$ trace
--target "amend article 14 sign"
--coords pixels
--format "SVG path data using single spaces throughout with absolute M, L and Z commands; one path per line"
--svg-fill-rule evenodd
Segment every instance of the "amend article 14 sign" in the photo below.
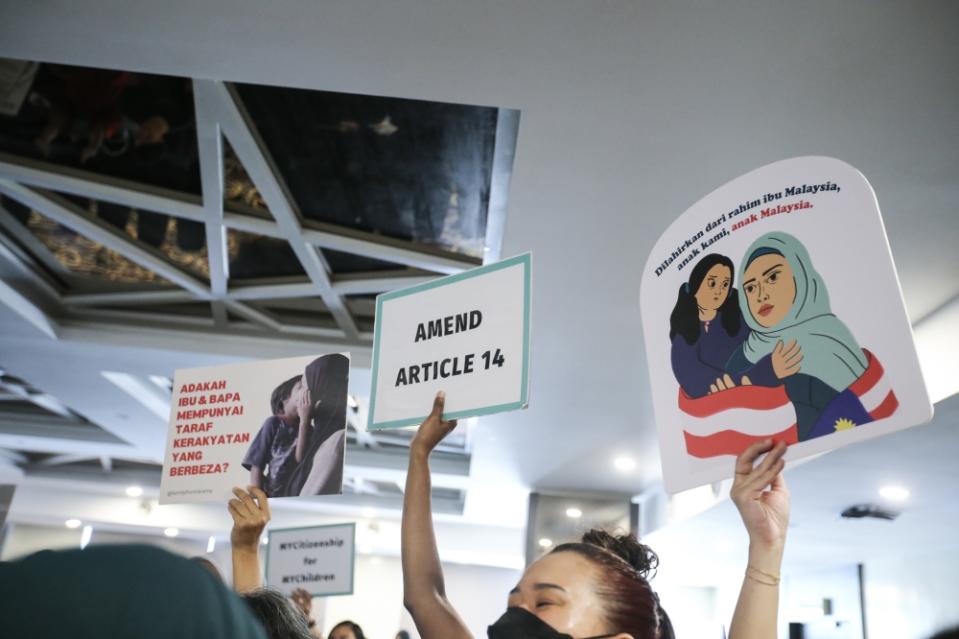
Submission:
M 526 407 L 528 390 L 530 321 L 531 254 L 526 254 L 414 287 L 381 295 L 377 297 L 369 429 L 384 429 L 419 424 L 424 420 L 438 391 L 446 391 L 445 419 L 453 419 L 503 412 Z
M 270 531 L 266 567 L 266 581 L 269 586 L 289 595 L 297 588 L 305 589 L 313 596 L 325 596 L 353 594 L 355 523 Z

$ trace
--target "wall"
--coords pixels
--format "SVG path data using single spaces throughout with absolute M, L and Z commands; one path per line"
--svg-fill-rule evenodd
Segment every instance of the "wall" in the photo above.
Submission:
M 902 554 L 901 548 L 894 548 L 887 557 L 867 562 L 864 569 L 866 613 L 866 627 L 868 639 L 927 639 L 940 630 L 959 625 L 959 547 L 936 553 Z
M 362 556 L 357 559 L 355 578 L 355 594 L 351 596 L 333 597 L 314 601 L 317 620 L 327 634 L 336 623 L 345 619 L 353 620 L 362 626 L 366 635 L 375 639 L 392 639 L 398 629 L 408 630 L 414 638 L 418 637 L 411 619 L 402 606 L 402 579 L 400 561 L 394 557 Z M 448 597 L 475 637 L 486 637 L 486 628 L 505 611 L 508 592 L 516 585 L 521 573 L 516 570 L 446 563 L 444 569 Z
M 160 534 L 138 534 L 103 530 L 95 527 L 89 545 L 112 544 L 150 544 L 187 557 L 202 556 L 216 564 L 227 583 L 232 580 L 232 569 L 228 542 L 221 536 L 212 553 L 206 553 L 207 540 L 193 537 L 168 538 Z M 8 525 L 5 540 L 0 550 L 0 560 L 9 561 L 43 550 L 73 549 L 79 547 L 82 532 L 82 528 L 72 529 L 62 527 L 39 526 L 19 523 Z
M 787 637 L 789 621 L 806 624 L 806 636 L 812 639 L 819 637 L 850 639 L 863 639 L 862 612 L 858 567 L 855 563 L 834 568 L 800 573 L 795 572 L 786 574 L 782 581 L 780 599 L 780 636 Z M 826 614 L 822 603 L 827 598 L 831 603 L 831 614 Z
M 655 579 L 652 584 L 660 599 L 661 605 L 669 616 L 676 636 L 682 639 L 722 639 L 724 626 L 728 626 L 728 621 L 723 621 L 719 615 L 717 590 L 711 587 L 689 586 L 666 583 L 658 583 Z

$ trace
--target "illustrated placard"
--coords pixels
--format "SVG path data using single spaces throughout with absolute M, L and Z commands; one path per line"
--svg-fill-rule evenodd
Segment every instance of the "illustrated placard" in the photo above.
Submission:
M 313 596 L 347 595 L 353 593 L 353 583 L 355 559 L 355 523 L 301 528 L 274 530 L 270 532 L 266 564 L 266 584 L 290 596 L 298 588 L 306 589 Z
M 754 442 L 770 437 L 790 444 L 787 459 L 798 459 L 929 421 L 932 412 L 875 194 L 863 175 L 848 164 L 828 157 L 800 157 L 765 166 L 726 184 L 692 206 L 670 226 L 657 243 L 643 271 L 640 303 L 666 490 L 675 492 L 733 476 L 733 457 Z
M 160 504 L 230 500 L 233 486 L 258 485 L 272 498 L 341 493 L 346 435 L 346 412 L 350 357 L 344 353 L 251 362 L 233 365 L 177 370 L 175 374 L 168 437 L 160 489 Z
M 450 419 L 490 414 L 527 407 L 529 369 L 531 254 L 523 255 L 409 288 L 380 295 L 377 299 L 373 359 L 372 391 L 369 414 L 369 429 L 394 428 L 422 423 L 427 415 L 438 390 L 446 391 L 445 418 Z

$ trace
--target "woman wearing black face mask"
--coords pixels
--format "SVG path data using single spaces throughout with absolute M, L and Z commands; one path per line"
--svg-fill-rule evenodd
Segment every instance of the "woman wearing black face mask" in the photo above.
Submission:
M 488 629 L 489 639 L 675 639 L 670 621 L 646 578 L 657 565 L 656 555 L 629 535 L 615 536 L 596 530 L 588 532 L 579 543 L 561 545 L 529 566 L 509 596 L 507 612 Z M 739 509 L 750 536 L 749 563 L 728 639 L 775 639 L 779 573 L 790 501 L 781 473 L 786 445 L 765 441 L 748 448 L 738 459 L 731 496 Z M 422 639 L 473 639 L 445 594 L 443 576 L 435 541 L 430 506 L 429 453 L 456 425 L 456 421 L 442 421 L 444 393 L 438 394 L 431 414 L 419 429 L 411 445 L 402 524 L 402 557 L 405 605 L 413 617 Z M 760 464 L 754 463 L 762 453 L 769 453 Z

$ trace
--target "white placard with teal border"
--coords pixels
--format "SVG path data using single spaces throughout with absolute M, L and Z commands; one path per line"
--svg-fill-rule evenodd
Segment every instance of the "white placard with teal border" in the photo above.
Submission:
M 485 415 L 519 409 L 527 407 L 530 354 L 531 270 L 532 255 L 528 253 L 512 258 L 409 288 L 377 296 L 373 354 L 372 386 L 368 426 L 371 430 L 403 427 L 422 423 L 430 411 L 436 392 L 446 392 L 445 419 L 455 419 Z
M 355 558 L 355 523 L 272 530 L 269 534 L 266 561 L 266 584 L 290 596 L 298 587 L 304 589 L 314 596 L 351 595 L 354 588 Z

